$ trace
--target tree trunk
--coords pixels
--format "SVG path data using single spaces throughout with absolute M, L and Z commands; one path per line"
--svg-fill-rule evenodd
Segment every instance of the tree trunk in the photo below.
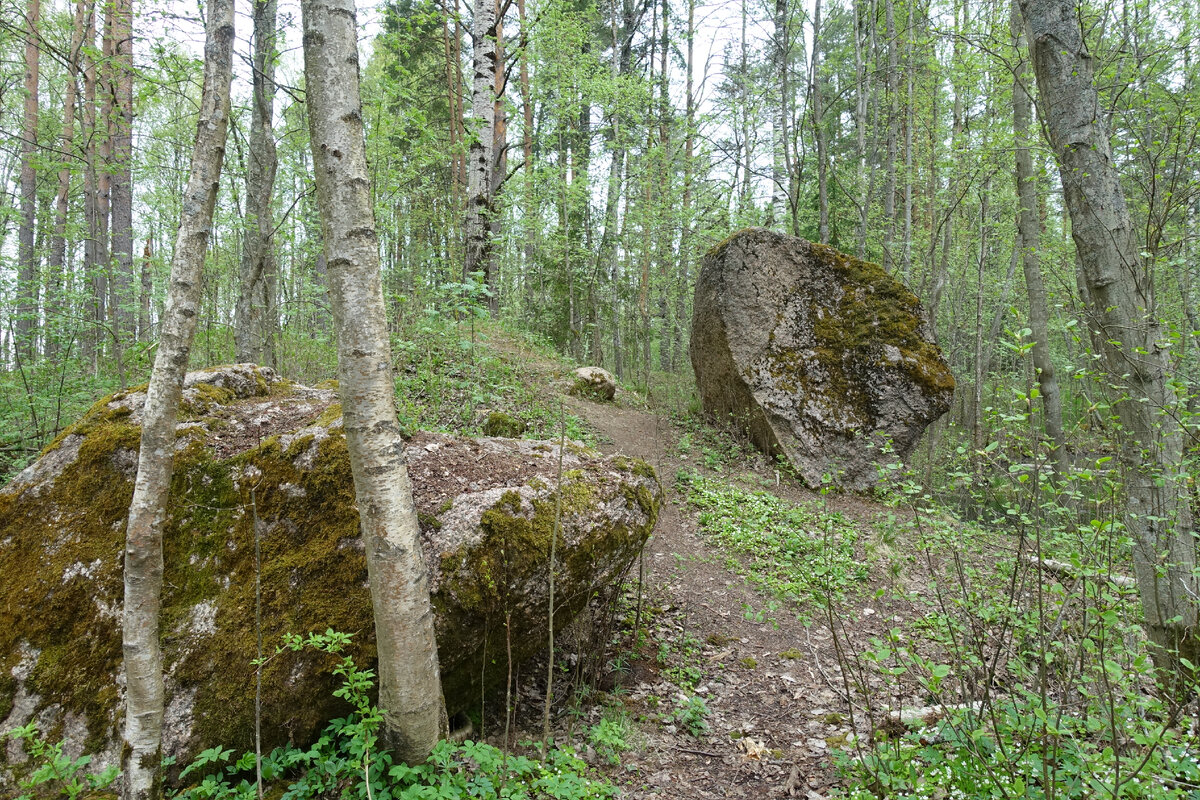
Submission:
M 1192 514 L 1187 499 L 1178 401 L 1168 376 L 1168 350 L 1156 312 L 1151 276 L 1142 271 L 1140 249 L 1115 168 L 1093 78 L 1093 60 L 1083 41 L 1075 0 L 1021 0 L 1047 133 L 1057 159 L 1082 281 L 1089 291 L 1091 323 L 1101 333 L 1099 337 L 1120 424 L 1120 458 L 1125 471 L 1126 493 L 1125 527 L 1133 540 L 1133 560 L 1147 629 L 1157 666 L 1166 671 L 1163 680 L 1182 678 L 1180 656 L 1196 661 L 1197 588 Z
M 396 410 L 390 345 L 387 333 L 376 232 L 369 190 L 360 96 L 354 0 L 302 0 L 304 53 L 311 145 L 338 350 L 338 374 L 345 430 L 366 555 L 374 613 L 384 739 L 400 760 L 413 765 L 427 758 L 443 729 L 443 707 L 428 581 Z
M 140 287 L 138 321 L 138 340 L 143 343 L 149 342 L 152 337 L 150 329 L 150 311 L 152 288 L 151 268 L 152 264 L 152 246 L 153 232 L 146 240 L 140 274 Z
M 272 205 L 277 163 L 273 124 L 277 0 L 255 0 L 253 14 L 254 33 L 252 119 L 248 145 L 249 155 L 246 176 L 246 198 L 245 229 L 239 279 L 239 294 L 235 309 L 235 346 L 237 361 L 277 366 L 275 341 L 278 324 L 277 295 L 278 279 L 273 237 L 274 224 Z
M 882 266 L 890 273 L 894 265 L 893 252 L 896 226 L 895 199 L 897 181 L 896 174 L 896 165 L 898 145 L 898 109 L 897 105 L 899 62 L 896 35 L 894 0 L 885 0 L 885 18 L 887 42 L 888 64 L 886 81 L 887 124 L 885 178 L 883 215 L 884 235 Z
M 97 68 L 95 50 L 95 1 L 89 5 L 84 36 L 86 59 L 83 77 L 82 131 L 84 143 L 85 174 L 84 181 L 85 222 L 87 235 L 84 245 L 83 279 L 87 287 L 88 307 L 85 317 L 91 322 L 82 339 L 82 352 L 88 368 L 93 373 L 97 371 L 101 331 L 105 318 L 107 284 L 102 267 L 102 241 L 100 232 L 99 169 L 99 152 L 98 141 L 101 137 L 97 123 L 96 96 Z
M 494 89 L 497 63 L 495 42 L 496 14 L 495 0 L 475 0 L 472 28 L 473 43 L 472 127 L 468 163 L 468 191 L 465 224 L 466 246 L 463 280 L 467 282 L 473 273 L 484 270 L 489 260 L 490 240 L 488 233 L 488 218 L 492 210 L 490 194 L 495 122 L 495 96 Z
M 503 22 L 501 15 L 501 0 L 495 0 L 495 45 L 493 91 L 494 97 L 491 160 L 488 191 L 491 214 L 487 217 L 488 242 L 496 241 L 500 234 L 501 216 L 498 212 L 497 201 L 503 183 L 507 175 L 507 117 L 504 99 L 507 82 L 504 45 Z M 484 265 L 485 283 L 489 290 L 487 301 L 489 310 L 493 316 L 498 315 L 500 291 L 497 254 L 489 245 L 487 259 Z
M 63 292 L 67 282 L 64 274 L 71 174 L 71 158 L 73 154 L 76 99 L 80 52 L 83 40 L 86 0 L 76 0 L 70 50 L 67 55 L 68 78 L 64 96 L 63 127 L 60 135 L 61 163 L 58 173 L 53 234 L 48 265 L 50 276 L 50 289 L 47 294 L 47 318 L 45 352 L 48 359 L 53 361 L 57 356 L 60 343 L 57 333 L 65 308 Z
M 1044 416 L 1044 429 L 1055 447 L 1054 458 L 1058 475 L 1064 475 L 1069 462 L 1063 425 L 1061 395 L 1054 366 L 1049 353 L 1049 327 L 1047 295 L 1040 267 L 1039 250 L 1041 227 L 1038 211 L 1036 178 L 1030 153 L 1030 127 L 1032 120 L 1032 103 L 1026 87 L 1028 78 L 1023 26 L 1017 0 L 1013 0 L 1011 9 L 1014 46 L 1018 60 L 1015 68 L 1012 97 L 1015 138 L 1015 176 L 1020 207 L 1017 220 L 1023 267 L 1029 303 L 1029 320 L 1033 338 L 1031 355 L 1038 382 Z
M 824 80 L 820 60 L 822 50 L 821 35 L 821 0 L 816 0 L 813 19 L 812 79 L 810 89 L 812 100 L 812 113 L 817 152 L 818 188 L 818 237 L 821 244 L 828 244 L 830 239 L 827 167 L 827 137 L 824 122 Z
M 132 160 L 133 98 L 133 63 L 132 0 L 112 0 L 112 30 L 113 77 L 111 88 L 113 94 L 111 164 L 111 251 L 114 272 L 117 277 L 113 321 L 116 334 L 130 341 L 133 337 L 136 320 L 136 291 L 134 287 L 132 211 L 133 206 Z
M 201 279 L 223 160 L 230 105 L 230 86 L 233 68 L 234 0 L 210 0 L 200 110 L 190 175 L 183 199 L 158 350 L 147 393 L 135 486 L 130 508 L 125 547 L 123 645 L 127 705 L 124 736 L 122 797 L 126 800 L 143 800 L 161 796 L 160 771 L 164 697 L 159 625 L 163 571 L 162 541 L 172 474 L 177 415 L 201 298 Z
M 38 261 L 35 249 L 36 185 L 36 172 L 34 161 L 37 148 L 37 136 L 39 109 L 39 59 L 40 49 L 39 34 L 40 0 L 28 0 L 24 85 L 25 92 L 22 131 L 20 185 L 20 219 L 18 237 L 18 255 L 16 319 L 14 328 L 16 352 L 20 361 L 26 363 L 32 361 L 36 352 L 36 337 L 39 287 L 38 274 Z

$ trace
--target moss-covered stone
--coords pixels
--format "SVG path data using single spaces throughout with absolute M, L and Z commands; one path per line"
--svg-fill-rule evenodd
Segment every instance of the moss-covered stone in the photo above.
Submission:
M 483 435 L 500 437 L 517 438 L 523 435 L 528 427 L 525 421 L 501 411 L 490 411 L 487 416 L 482 427 Z
M 255 575 L 262 579 L 262 633 L 270 654 L 284 633 L 331 629 L 355 633 L 351 654 L 369 667 L 375 657 L 371 608 L 349 462 L 334 392 L 295 386 L 281 393 L 274 383 L 251 399 L 203 389 L 193 394 L 210 401 L 207 413 L 182 423 L 187 436 L 177 449 L 166 533 L 162 637 L 168 680 L 168 751 L 183 763 L 201 748 L 219 744 L 238 749 L 252 747 L 256 648 Z M 114 758 L 121 728 L 119 611 L 123 589 L 120 560 L 140 436 L 138 394 L 128 393 L 103 399 L 0 494 L 0 721 L 10 715 L 19 690 L 36 696 L 34 712 L 60 720 L 83 719 L 86 730 L 74 737 L 87 751 Z M 453 712 L 477 700 L 480 686 L 502 680 L 507 667 L 497 666 L 506 617 L 521 634 L 517 657 L 539 645 L 545 620 L 548 545 L 555 520 L 557 445 L 516 440 L 464 440 L 421 434 L 408 452 L 431 577 L 447 704 Z M 613 581 L 632 561 L 653 526 L 660 490 L 652 471 L 566 451 L 559 553 L 558 624 L 564 624 L 595 591 Z M 329 719 L 347 710 L 335 697 L 330 656 L 285 651 L 262 666 L 264 747 L 311 740 Z M 230 452 L 233 433 L 266 416 L 280 421 L 278 430 L 249 437 Z M 466 481 L 479 487 L 442 492 L 436 478 L 475 467 Z M 262 563 L 255 561 L 255 531 L 261 538 Z
M 786 456 L 808 484 L 820 487 L 826 474 L 845 488 L 866 488 L 877 478 L 878 447 L 886 440 L 902 456 L 914 446 L 925 426 L 948 409 L 955 382 L 932 338 L 917 297 L 877 265 L 847 256 L 829 247 L 761 229 L 745 229 L 711 250 L 703 263 L 697 287 L 691 348 L 698 389 L 707 411 L 745 428 L 758 446 L 772 455 Z

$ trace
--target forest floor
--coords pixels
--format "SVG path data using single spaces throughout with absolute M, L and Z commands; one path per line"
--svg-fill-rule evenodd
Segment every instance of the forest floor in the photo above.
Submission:
M 880 682 L 855 654 L 865 651 L 872 639 L 921 618 L 929 574 L 920 557 L 896 552 L 903 544 L 882 541 L 875 532 L 881 522 L 905 512 L 856 495 L 817 494 L 778 472 L 768 460 L 738 445 L 729 435 L 650 407 L 641 396 L 621 390 L 614 402 L 602 403 L 566 396 L 565 409 L 585 420 L 596 435 L 599 451 L 642 458 L 656 469 L 665 492 L 660 517 L 639 565 L 633 567 L 615 621 L 597 688 L 556 687 L 555 739 L 572 741 L 628 798 L 823 797 L 838 784 L 833 752 L 852 754 L 888 723 L 888 711 L 922 707 L 917 689 L 890 682 L 891 697 L 879 697 Z M 790 602 L 748 578 L 741 558 L 706 537 L 687 496 L 689 473 L 751 491 L 765 491 L 862 531 L 854 549 L 865 569 L 847 593 L 811 603 Z M 541 738 L 544 678 L 520 689 L 513 740 Z M 536 372 L 553 373 L 555 366 L 501 342 L 492 345 L 521 358 Z M 488 730 L 488 740 L 500 745 L 504 734 Z M 533 675 L 545 675 L 544 661 L 532 669 Z M 817 539 L 824 535 L 817 524 L 808 533 Z M 584 656 L 560 651 L 559 659 Z

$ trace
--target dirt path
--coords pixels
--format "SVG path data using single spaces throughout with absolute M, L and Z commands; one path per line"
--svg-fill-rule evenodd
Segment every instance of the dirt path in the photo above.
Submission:
M 660 659 L 643 647 L 623 701 L 632 717 L 641 720 L 634 748 L 621 756 L 620 768 L 608 770 L 631 798 L 786 797 L 821 797 L 834 780 L 828 750 L 845 741 L 851 730 L 834 676 L 839 673 L 828 627 L 804 624 L 785 609 L 767 613 L 761 621 L 749 617 L 770 608 L 772 602 L 724 566 L 724 556 L 709 549 L 697 533 L 695 518 L 676 488 L 676 472 L 693 464 L 682 459 L 677 448 L 679 434 L 663 416 L 623 404 L 600 404 L 572 398 L 567 408 L 590 422 L 600 435 L 602 452 L 637 456 L 653 464 L 663 483 L 666 502 L 644 556 L 650 640 L 675 651 Z M 708 709 L 707 732 L 695 737 L 675 720 L 664 724 L 664 707 L 679 709 L 685 696 L 664 672 L 664 664 L 701 672 L 694 691 Z M 814 497 L 803 489 L 784 486 L 785 493 L 797 499 Z
M 662 414 L 651 411 L 640 396 L 619 392 L 615 403 L 599 403 L 564 395 L 567 411 L 585 419 L 596 432 L 601 452 L 641 457 L 656 469 L 664 489 L 664 504 L 642 563 L 642 638 L 636 641 L 629 623 L 611 652 L 613 669 L 601 683 L 607 691 L 558 714 L 556 739 L 569 739 L 630 798 L 724 798 L 797 797 L 820 800 L 838 785 L 832 752 L 849 749 L 873 734 L 858 693 L 852 709 L 841 667 L 830 618 L 843 651 L 860 652 L 869 640 L 919 614 L 915 606 L 877 588 L 895 588 L 884 561 L 876 558 L 869 579 L 829 617 L 823 609 L 787 606 L 761 593 L 728 567 L 728 555 L 709 547 L 697 531 L 697 517 L 678 488 L 680 470 L 703 470 L 708 454 L 680 446 L 687 435 Z M 765 458 L 745 452 L 720 471 L 721 480 L 747 480 L 793 502 L 812 501 L 817 495 L 779 475 Z M 566 388 L 562 367 L 499 335 L 489 345 L 541 380 Z M 542 696 L 535 687 L 522 690 L 515 738 L 539 739 Z M 824 501 L 866 530 L 885 509 L 872 501 L 853 496 L 833 496 Z M 607 751 L 595 730 L 600 721 L 616 719 L 626 750 Z M 876 697 L 894 707 L 921 706 L 920 697 Z M 922 582 L 919 565 L 906 566 L 906 580 L 917 586 Z M 847 671 L 872 688 L 879 682 L 853 666 Z M 689 729 L 687 709 L 699 709 L 690 719 L 704 727 Z

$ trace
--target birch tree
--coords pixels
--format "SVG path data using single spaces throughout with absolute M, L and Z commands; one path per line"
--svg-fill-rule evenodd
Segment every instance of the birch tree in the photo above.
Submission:
M 494 145 L 497 61 L 496 40 L 496 0 L 475 0 L 472 28 L 473 46 L 472 119 L 474 129 L 470 143 L 468 161 L 468 191 L 465 226 L 466 230 L 466 256 L 464 268 L 464 281 L 473 272 L 488 268 L 490 261 L 490 243 L 488 218 L 492 211 L 492 171 L 494 164 L 493 149 Z
M 159 623 L 163 577 L 162 541 L 172 474 L 177 414 L 201 301 L 201 273 L 208 245 L 224 153 L 229 118 L 234 36 L 234 0 L 209 0 L 202 95 L 189 179 L 184 194 L 158 348 L 146 398 L 137 475 L 129 513 L 124 559 L 123 659 L 126 687 L 125 745 L 122 756 L 123 800 L 144 800 L 162 795 L 159 780 L 164 699 Z
M 395 406 L 392 357 L 385 315 L 377 236 L 369 189 L 361 104 L 354 0 L 302 0 L 303 39 L 310 139 L 338 354 L 338 376 L 345 431 L 364 542 L 374 614 L 384 739 L 399 759 L 411 764 L 425 760 L 445 726 L 427 573 L 419 540 L 419 529 Z

